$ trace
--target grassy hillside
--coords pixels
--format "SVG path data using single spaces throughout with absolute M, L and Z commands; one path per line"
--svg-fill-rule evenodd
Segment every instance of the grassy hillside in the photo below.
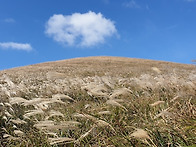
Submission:
M 144 146 L 163 147 L 167 146 L 171 147 L 180 146 L 195 146 L 196 138 L 196 67 L 193 65 L 189 65 L 157 61 L 115 57 L 90 57 L 86 58 L 78 58 L 74 59 L 43 63 L 29 66 L 0 71 L 0 146 L 87 146 L 91 147 L 102 146 L 108 146 L 112 147 L 117 146 L 121 147 L 126 146 L 140 147 Z

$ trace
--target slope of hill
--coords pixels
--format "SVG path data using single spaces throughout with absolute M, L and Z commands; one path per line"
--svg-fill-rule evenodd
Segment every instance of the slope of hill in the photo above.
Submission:
M 0 145 L 5 146 L 109 146 L 186 146 L 193 145 L 196 141 L 196 106 L 196 67 L 193 65 L 189 65 L 157 61 L 116 57 L 88 57 L 44 63 L 0 71 Z

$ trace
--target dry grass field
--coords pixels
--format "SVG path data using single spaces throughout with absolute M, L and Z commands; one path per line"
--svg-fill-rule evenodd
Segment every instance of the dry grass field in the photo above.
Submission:
M 150 146 L 155 147 L 192 147 L 196 146 L 196 66 L 167 62 L 128 58 L 114 57 L 86 57 L 38 64 L 0 71 L 0 146 L 55 146 L 75 146 L 96 147 L 100 146 L 107 147 L 125 147 L 127 146 L 140 147 Z

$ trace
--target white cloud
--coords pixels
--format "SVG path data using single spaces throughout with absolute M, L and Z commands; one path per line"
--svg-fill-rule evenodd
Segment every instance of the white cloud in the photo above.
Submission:
M 10 23 L 14 23 L 16 21 L 12 18 L 7 18 L 3 20 L 5 21 L 3 22 Z
M 146 10 L 150 10 L 150 8 L 148 4 L 146 6 Z
M 131 0 L 131 1 L 123 3 L 123 6 L 130 8 L 140 8 L 140 6 L 133 0 Z
M 190 2 L 194 2 L 196 0 L 186 0 L 184 1 Z
M 110 2 L 110 0 L 103 0 L 104 4 L 109 4 Z
M 55 41 L 72 46 L 76 45 L 77 46 L 89 47 L 104 42 L 106 37 L 109 37 L 117 33 L 117 31 L 115 27 L 114 22 L 110 20 L 105 18 L 101 13 L 96 14 L 96 13 L 90 11 L 87 13 L 82 14 L 80 13 L 75 13 L 71 15 L 60 15 L 62 14 L 57 15 L 53 15 L 48 21 L 46 25 L 46 29 L 45 32 L 48 36 L 52 37 Z
M 5 49 L 9 49 L 20 50 L 27 51 L 31 51 L 32 49 L 31 45 L 27 43 L 22 43 L 8 42 L 2 42 L 4 43 L 0 43 L 0 48 Z

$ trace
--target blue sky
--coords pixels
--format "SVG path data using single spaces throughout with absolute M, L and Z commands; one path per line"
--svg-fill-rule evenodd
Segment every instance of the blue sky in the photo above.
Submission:
M 196 0 L 0 0 L 0 70 L 15 67 L 50 61 L 66 59 L 78 57 L 95 56 L 117 56 L 139 58 L 169 61 L 183 63 L 191 63 L 191 60 L 196 59 Z

